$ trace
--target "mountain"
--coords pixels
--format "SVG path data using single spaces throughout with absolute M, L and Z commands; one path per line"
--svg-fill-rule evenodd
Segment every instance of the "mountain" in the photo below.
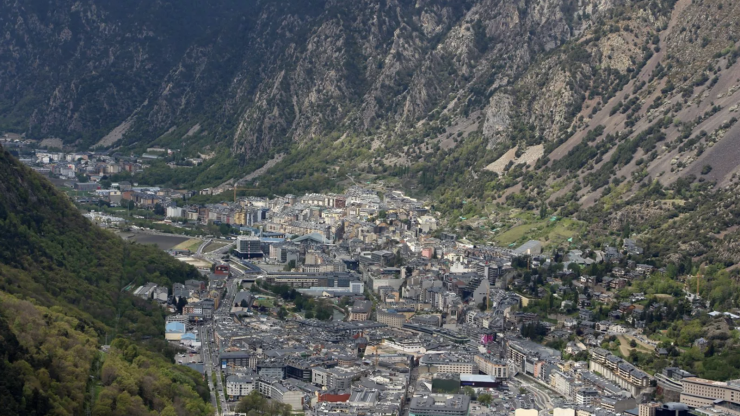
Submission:
M 211 414 L 208 388 L 201 375 L 187 368 L 171 364 L 174 351 L 164 342 L 164 312 L 159 306 L 135 297 L 123 290 L 126 286 L 142 284 L 150 281 L 169 286 L 173 283 L 199 277 L 197 270 L 173 259 L 154 247 L 128 243 L 109 232 L 98 228 L 80 214 L 65 195 L 54 189 L 51 183 L 20 163 L 0 147 L 0 381 L 0 398 L 6 415 L 80 414 L 88 410 L 93 414 Z M 108 353 L 99 352 L 99 347 L 106 338 L 112 341 Z
M 330 188 L 350 175 L 381 180 L 436 197 L 442 209 L 467 218 L 481 214 L 491 201 L 529 208 L 543 203 L 566 214 L 593 205 L 613 191 L 628 198 L 654 179 L 669 187 L 680 178 L 699 178 L 725 186 L 732 179 L 738 156 L 736 113 L 740 101 L 736 43 L 740 6 L 733 2 L 674 0 L 468 0 L 254 1 L 131 1 L 124 5 L 94 1 L 3 0 L 0 46 L 0 128 L 38 138 L 59 137 L 65 145 L 111 147 L 123 153 L 142 151 L 157 144 L 178 150 L 169 162 L 201 154 L 211 156 L 203 165 L 189 169 L 172 168 L 161 160 L 135 179 L 140 182 L 185 186 L 212 186 L 240 177 L 269 192 L 297 192 Z

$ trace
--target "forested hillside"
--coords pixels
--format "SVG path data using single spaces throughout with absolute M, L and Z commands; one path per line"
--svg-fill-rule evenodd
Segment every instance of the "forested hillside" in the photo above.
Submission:
M 166 286 L 200 276 L 195 269 L 175 260 L 156 248 L 127 243 L 116 236 L 93 225 L 78 212 L 65 195 L 55 190 L 51 183 L 19 163 L 3 149 L 0 153 L 0 341 L 0 401 L 10 413 L 19 415 L 48 414 L 71 415 L 93 410 L 95 414 L 209 414 L 208 389 L 200 375 L 188 369 L 171 364 L 173 352 L 163 340 L 164 312 L 159 306 L 134 297 L 121 289 L 127 286 L 153 281 Z M 113 341 L 109 354 L 100 353 L 98 348 L 106 338 Z

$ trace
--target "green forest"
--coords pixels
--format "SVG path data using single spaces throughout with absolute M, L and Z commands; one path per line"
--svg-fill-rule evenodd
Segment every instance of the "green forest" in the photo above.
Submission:
M 147 282 L 153 282 L 169 287 L 172 283 L 200 277 L 197 270 L 172 258 L 154 247 L 128 243 L 111 233 L 98 228 L 82 216 L 65 195 L 55 190 L 52 184 L 15 160 L 6 151 L 0 151 L 0 398 L 8 415 L 73 415 L 90 411 L 95 414 L 147 414 L 204 415 L 211 414 L 208 388 L 199 373 L 173 365 L 174 350 L 163 340 L 165 311 L 155 304 L 132 296 L 128 290 Z M 107 338 L 112 346 L 106 354 L 99 349 Z

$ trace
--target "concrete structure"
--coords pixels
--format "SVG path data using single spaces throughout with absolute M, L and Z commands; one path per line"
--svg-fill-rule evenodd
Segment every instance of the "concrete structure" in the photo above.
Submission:
M 304 395 L 301 391 L 296 389 L 292 386 L 283 383 L 277 380 L 259 379 L 256 384 L 256 387 L 260 394 L 278 402 L 290 405 L 295 412 L 303 410 L 303 399 Z
M 484 373 L 495 377 L 498 379 L 504 379 L 508 378 L 508 367 L 505 361 L 488 355 L 477 354 L 474 358 L 474 361 L 480 371 Z
M 247 395 L 251 393 L 255 386 L 255 381 L 253 377 L 245 375 L 234 374 L 226 377 L 226 394 L 231 397 L 242 397 Z
M 629 391 L 634 397 L 638 397 L 645 390 L 649 388 L 653 378 L 636 367 L 620 358 L 601 348 L 593 348 L 591 351 L 591 361 L 589 361 L 589 370 L 598 372 L 606 379 L 615 383 L 621 387 Z
M 598 399 L 599 395 L 598 391 L 592 388 L 583 388 L 576 391 L 576 404 L 583 406 L 590 406 L 594 404 Z
M 553 416 L 576 416 L 576 414 L 575 409 L 569 408 L 554 408 L 553 411 Z
M 682 379 L 683 391 L 680 397 L 680 402 L 694 408 L 699 407 L 712 406 L 718 400 L 740 405 L 740 382 L 736 381 L 722 382 L 704 379 L 696 377 L 688 377 Z
M 467 416 L 471 399 L 465 395 L 439 395 L 431 394 L 412 398 L 409 408 L 409 416 Z M 537 416 L 536 414 L 531 416 Z
M 257 361 L 257 357 L 254 355 L 244 351 L 229 351 L 227 352 L 221 352 L 220 357 L 221 367 L 224 369 L 228 367 L 255 368 Z
M 364 286 L 357 275 L 350 273 L 341 273 L 337 272 L 327 273 L 270 273 L 265 276 L 266 282 L 273 285 L 286 285 L 296 289 L 301 288 L 318 288 L 327 291 L 334 289 L 346 292 L 358 293 L 360 294 L 364 291 Z
M 133 295 L 144 299 L 152 299 L 154 292 L 158 285 L 150 282 L 145 285 L 138 287 L 133 293 Z
M 153 292 L 153 299 L 160 302 L 166 302 L 168 299 L 168 289 L 165 287 L 156 287 Z
M 519 368 L 522 368 L 523 363 L 527 357 L 536 357 L 540 359 L 543 359 L 552 357 L 561 358 L 561 352 L 557 350 L 543 346 L 534 342 L 523 340 L 509 340 L 507 343 L 507 356 L 510 362 L 514 364 Z
M 327 387 L 328 390 L 346 390 L 351 389 L 352 380 L 357 375 L 355 372 L 340 368 L 332 368 L 314 367 L 312 370 L 312 383 Z
M 426 348 L 419 342 L 414 340 L 405 340 L 397 341 L 389 339 L 383 339 L 383 345 L 405 353 L 422 353 L 426 352 Z
M 403 324 L 405 323 L 406 319 L 405 315 L 394 312 L 388 311 L 376 311 L 376 321 L 387 325 L 391 327 L 402 328 Z
M 258 237 L 250 236 L 238 236 L 236 244 L 236 251 L 240 257 L 249 258 L 258 257 L 262 257 L 263 253 L 261 247 L 260 239 Z
M 500 382 L 494 377 L 489 375 L 471 374 L 460 374 L 460 386 L 462 387 L 469 386 L 475 388 L 495 388 L 499 386 Z
M 655 416 L 690 416 L 689 408 L 686 404 L 680 403 L 674 403 L 668 402 L 655 409 Z M 740 412 L 736 407 L 730 406 L 723 406 L 719 403 L 717 403 L 713 410 L 716 410 L 712 413 L 717 415 L 718 411 L 738 415 Z
M 285 378 L 285 364 L 281 362 L 261 362 L 256 365 L 258 375 L 262 378 L 276 379 L 280 380 Z
M 601 407 L 602 408 L 611 412 L 616 413 L 621 413 L 626 411 L 632 409 L 636 408 L 636 402 L 634 398 L 628 397 L 601 397 L 599 402 Z
M 656 414 L 656 409 L 662 405 L 659 403 L 652 402 L 648 403 L 638 404 L 638 415 L 641 416 L 655 416 Z
M 350 313 L 347 321 L 364 321 L 368 319 L 370 315 L 372 308 L 372 301 L 367 301 L 357 300 L 350 308 Z
M 186 217 L 186 214 L 184 209 L 180 207 L 167 207 L 166 210 L 166 217 L 169 218 L 181 218 Z
M 446 373 L 469 374 L 478 374 L 478 367 L 471 358 L 445 353 L 425 354 L 419 361 L 419 369 L 420 373 Z
M 573 376 L 569 374 L 566 374 L 561 371 L 554 371 L 550 374 L 550 378 L 549 382 L 553 389 L 568 399 L 573 399 L 575 395 L 574 388 L 575 380 Z

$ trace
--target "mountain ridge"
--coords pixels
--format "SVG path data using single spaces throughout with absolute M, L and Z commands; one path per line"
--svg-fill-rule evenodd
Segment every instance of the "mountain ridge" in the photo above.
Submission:
M 65 0 L 58 0 L 57 22 L 73 21 L 71 14 L 82 13 L 105 28 L 106 19 L 117 22 L 111 29 L 129 50 L 167 48 L 170 54 L 141 53 L 141 60 L 101 58 L 116 50 L 99 37 L 98 63 L 114 73 L 119 65 L 134 65 L 150 87 L 119 111 L 105 98 L 95 106 L 112 118 L 91 137 L 72 132 L 67 143 L 94 144 L 113 130 L 114 150 L 137 153 L 152 145 L 174 148 L 178 159 L 210 151 L 216 156 L 189 170 L 175 169 L 160 161 L 134 179 L 142 183 L 205 188 L 248 176 L 279 155 L 286 155 L 263 176 L 251 176 L 250 184 L 278 194 L 330 188 L 349 174 L 387 181 L 443 199 L 475 199 L 478 213 L 491 201 L 545 201 L 557 210 L 570 203 L 589 206 L 626 180 L 634 185 L 625 194 L 634 195 L 640 184 L 657 178 L 664 186 L 691 175 L 725 185 L 732 178 L 738 128 L 732 120 L 740 99 L 732 80 L 738 75 L 736 38 L 738 6 L 713 0 L 697 3 L 681 0 L 588 1 L 552 0 L 505 2 L 494 0 L 444 1 L 367 0 L 351 4 L 333 1 L 240 3 L 221 0 L 204 7 L 160 1 L 147 6 L 163 26 L 117 10 L 90 14 L 95 0 L 67 9 Z M 34 110 L 32 120 L 45 117 L 49 122 L 28 124 L 26 132 L 36 136 L 77 129 L 85 111 L 72 96 L 55 87 L 51 104 L 65 102 L 66 116 L 46 105 Z M 509 151 L 543 145 L 543 157 L 493 174 L 484 169 Z M 186 15 L 194 30 L 180 40 L 157 31 L 170 26 L 168 11 Z M 10 117 L 23 112 L 23 99 L 6 92 L 0 126 L 11 126 Z M 31 23 L 38 14 L 9 4 L 9 8 Z M 73 78 L 67 82 L 104 94 L 107 90 Z M 0 51 L 18 49 L 12 38 L 0 43 Z M 660 116 L 673 119 L 647 135 Z M 115 84 L 114 76 L 98 76 L 107 85 Z M 10 72 L 0 70 L 0 79 L 15 80 Z M 64 32 L 65 25 L 38 27 Z M 588 134 L 603 125 L 600 136 Z M 708 174 L 700 175 L 707 164 L 713 167 Z M 132 10 L 146 10 L 139 2 Z

